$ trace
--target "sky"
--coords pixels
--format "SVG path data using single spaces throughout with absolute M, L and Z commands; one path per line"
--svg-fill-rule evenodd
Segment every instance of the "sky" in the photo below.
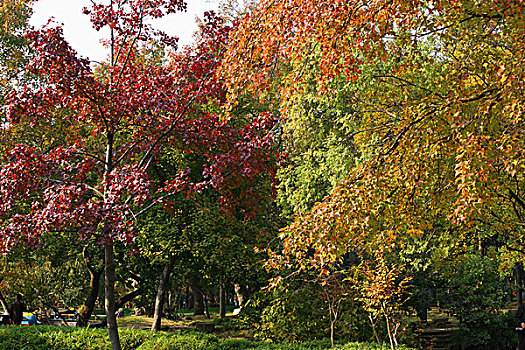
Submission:
M 35 3 L 33 14 L 29 24 L 38 28 L 47 23 L 49 17 L 54 17 L 54 21 L 63 25 L 65 38 L 70 44 L 81 56 L 100 62 L 104 60 L 107 56 L 107 52 L 100 43 L 101 38 L 107 37 L 108 31 L 103 31 L 98 32 L 92 28 L 89 20 L 89 16 L 82 14 L 83 7 L 87 7 L 91 4 L 90 0 L 40 0 Z M 164 30 L 167 34 L 179 37 L 179 47 L 192 43 L 192 35 L 197 29 L 196 20 L 196 16 L 202 18 L 205 11 L 217 9 L 217 0 L 187 0 L 188 10 L 184 13 L 175 13 L 153 22 L 156 28 Z

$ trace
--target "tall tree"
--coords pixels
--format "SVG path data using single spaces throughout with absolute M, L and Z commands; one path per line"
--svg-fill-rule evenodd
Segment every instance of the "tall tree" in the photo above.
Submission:
M 14 1 L 16 0 L 5 0 L 0 5 L 0 103 L 2 106 L 8 93 L 14 86 L 23 84 L 26 77 L 24 68 L 30 53 L 28 42 L 23 36 L 24 32 L 27 28 L 29 18 L 32 12 L 31 10 L 32 0 Z M 6 122 L 5 109 L 0 109 L 0 128 L 2 132 L 0 137 L 4 137 L 3 132 L 6 126 Z M 6 147 L 4 141 L 1 147 Z
M 2 95 L 6 92 L 3 90 L 13 84 L 13 80 L 21 73 L 23 73 L 23 66 L 28 56 L 29 48 L 27 41 L 23 36 L 24 32 L 27 28 L 29 17 L 32 15 L 31 6 L 34 1 L 30 0 L 17 1 L 13 0 L 5 0 L 0 5 L 0 66 L 2 70 L 0 77 L 0 86 L 2 86 Z
M 225 195 L 225 205 L 235 200 L 232 191 L 238 178 L 251 178 L 255 172 L 264 172 L 264 148 L 270 138 L 265 131 L 271 127 L 271 117 L 267 115 L 254 119 L 245 133 L 227 126 L 217 115 L 196 107 L 209 104 L 224 94 L 218 89 L 213 72 L 219 60 L 218 52 L 223 47 L 210 45 L 199 57 L 189 50 L 176 57 L 170 66 L 152 64 L 138 55 L 137 45 L 154 39 L 174 49 L 177 40 L 151 28 L 149 19 L 185 9 L 185 5 L 181 0 L 161 1 L 134 0 L 130 1 L 113 1 L 108 5 L 96 3 L 84 12 L 90 15 L 95 29 L 110 27 L 110 37 L 106 44 L 110 52 L 109 60 L 94 74 L 87 59 L 79 58 L 63 38 L 61 28 L 47 26 L 40 30 L 30 31 L 27 36 L 36 55 L 28 66 L 29 71 L 43 75 L 44 83 L 36 87 L 24 86 L 10 96 L 8 114 L 9 124 L 27 122 L 35 128 L 49 127 L 67 120 L 74 131 L 61 143 L 42 150 L 20 143 L 6 154 L 1 168 L 2 180 L 0 191 L 5 199 L 0 206 L 0 213 L 4 219 L 2 227 L 2 250 L 6 251 L 18 244 L 37 245 L 45 232 L 64 231 L 75 232 L 81 240 L 92 238 L 102 245 L 105 259 L 105 304 L 108 330 L 113 350 L 120 348 L 115 312 L 115 264 L 114 241 L 133 242 L 135 229 L 134 218 L 177 193 L 189 193 L 213 185 Z M 209 149 L 203 171 L 204 181 L 194 184 L 183 170 L 162 184 L 154 184 L 146 173 L 164 144 L 190 152 L 196 147 Z M 237 135 L 232 145 L 228 135 Z M 222 152 L 211 152 L 217 147 Z
M 520 1 L 382 1 L 277 0 L 261 2 L 257 10 L 240 24 L 222 67 L 227 77 L 232 99 L 247 91 L 263 98 L 277 77 L 284 119 L 293 120 L 293 111 L 301 107 L 301 97 L 309 91 L 308 69 L 311 57 L 315 57 L 318 98 L 337 98 L 343 80 L 347 82 L 346 104 L 351 107 L 348 118 L 356 123 L 350 135 L 358 153 L 359 160 L 329 195 L 306 211 L 297 214 L 295 220 L 281 234 L 284 246 L 271 262 L 275 267 L 290 266 L 295 272 L 316 270 L 320 276 L 329 275 L 349 250 L 360 252 L 362 256 L 400 249 L 406 236 L 418 237 L 450 232 L 457 236 L 476 236 L 506 244 L 509 249 L 525 253 L 523 220 L 525 212 L 524 188 L 525 180 L 524 154 L 525 150 L 523 65 L 525 5 Z M 326 110 L 310 126 L 327 117 Z
M 319 94 L 334 95 L 332 82 L 339 77 L 359 85 L 364 65 L 375 64 L 374 83 L 367 90 L 348 97 L 357 110 L 353 117 L 359 120 L 362 146 L 374 139 L 375 149 L 366 161 L 352 169 L 330 197 L 315 206 L 311 212 L 297 219 L 284 234 L 290 257 L 313 248 L 316 252 L 314 261 L 328 264 L 344 254 L 349 245 L 355 246 L 379 238 L 395 241 L 399 234 L 414 233 L 421 234 L 436 230 L 436 218 L 444 218 L 457 232 L 474 233 L 474 227 L 492 229 L 513 249 L 523 250 L 523 153 L 525 146 L 523 139 L 523 70 L 521 65 L 525 33 L 523 29 L 524 5 L 520 2 L 486 1 L 364 1 L 296 1 L 264 1 L 253 15 L 240 25 L 223 66 L 230 83 L 232 96 L 246 89 L 268 88 L 274 76 L 283 75 L 281 94 L 283 102 L 292 99 L 295 92 L 303 91 L 304 60 L 313 52 L 318 53 L 318 72 Z M 384 71 L 380 63 L 388 59 L 393 63 Z M 416 77 L 422 74 L 427 77 L 423 85 Z M 430 54 L 421 54 L 424 46 L 430 46 Z M 288 62 L 293 66 L 287 71 L 283 69 Z M 285 116 L 289 109 L 283 104 Z M 434 73 L 428 75 L 428 65 Z

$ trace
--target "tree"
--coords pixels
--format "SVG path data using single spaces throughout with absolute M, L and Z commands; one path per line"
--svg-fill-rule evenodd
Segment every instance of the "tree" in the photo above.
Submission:
M 27 23 L 32 12 L 31 10 L 32 0 L 17 1 L 11 0 L 5 0 L 0 6 L 0 65 L 2 72 L 0 76 L 0 93 L 2 100 L 2 104 L 8 89 L 12 86 L 15 80 L 23 75 L 23 66 L 29 55 L 29 47 L 26 40 L 22 35 L 27 27 Z
M 297 213 L 294 222 L 281 232 L 284 248 L 275 254 L 271 263 L 292 268 L 299 273 L 313 269 L 321 275 L 329 273 L 350 249 L 368 257 L 381 244 L 389 250 L 402 249 L 405 237 L 427 237 L 446 234 L 498 242 L 523 253 L 524 181 L 523 153 L 525 149 L 523 134 L 523 68 L 518 62 L 523 61 L 524 32 L 522 26 L 525 8 L 522 2 L 483 1 L 326 1 L 262 1 L 257 10 L 240 24 L 222 66 L 232 97 L 248 92 L 265 99 L 265 92 L 277 86 L 284 120 L 292 119 L 310 85 L 308 73 L 312 55 L 316 66 L 317 98 L 337 98 L 343 80 L 347 82 L 345 99 L 350 111 L 348 118 L 355 122 L 351 137 L 359 159 L 330 194 L 312 206 L 311 210 Z
M 370 261 L 365 262 L 359 267 L 360 271 L 361 283 L 355 283 L 359 300 L 363 302 L 364 308 L 367 311 L 377 342 L 381 343 L 377 333 L 376 326 L 378 319 L 384 317 L 389 340 L 392 350 L 398 348 L 397 338 L 397 333 L 401 324 L 399 313 L 399 305 L 404 303 L 403 297 L 409 278 L 403 277 L 402 268 L 390 262 L 386 261 L 384 252 L 375 252 L 376 257 Z
M 439 301 L 440 307 L 446 308 L 453 317 L 457 318 L 460 329 L 458 337 L 464 345 L 480 348 L 490 348 L 508 341 L 508 334 L 506 337 L 504 329 L 508 327 L 508 318 L 513 319 L 502 311 L 508 303 L 508 293 L 505 285 L 502 281 L 504 272 L 501 268 L 499 258 L 492 256 L 480 256 L 467 250 L 461 255 L 455 256 L 449 256 L 438 263 L 440 268 L 436 275 L 440 285 L 447 288 L 441 288 L 436 291 L 436 297 Z
M 239 20 L 242 16 L 253 11 L 257 7 L 258 0 L 241 0 L 240 2 L 237 0 L 220 0 L 219 5 L 218 14 L 227 21 L 232 22 Z
M 0 105 L 4 105 L 5 98 L 13 86 L 22 84 L 30 79 L 29 78 L 23 68 L 26 63 L 30 55 L 29 45 L 27 41 L 23 36 L 24 32 L 27 27 L 27 23 L 31 14 L 31 7 L 32 1 L 10 1 L 3 1 L 0 7 Z M 6 140 L 5 130 L 6 126 L 6 118 L 5 111 L 2 107 L 0 110 L 0 137 L 3 140 L 0 152 L 9 147 L 9 139 Z
M 22 294 L 30 311 L 39 308 L 46 310 L 53 306 L 56 306 L 58 301 L 64 302 L 67 305 L 79 305 L 85 295 L 86 289 L 86 276 L 83 272 L 84 268 L 82 262 L 74 256 L 68 254 L 67 247 L 61 251 L 64 255 L 57 259 L 53 256 L 46 260 L 44 253 L 50 251 L 42 249 L 31 252 L 26 252 L 25 256 L 17 261 L 5 259 L 2 259 L 1 265 L 2 267 L 1 271 L 3 279 L 2 284 L 4 290 L 9 291 L 9 296 L 12 300 L 16 292 Z
M 47 27 L 29 32 L 27 36 L 36 55 L 28 67 L 30 71 L 43 75 L 44 83 L 36 87 L 25 86 L 10 96 L 8 116 L 11 125 L 26 121 L 35 127 L 51 126 L 62 121 L 70 121 L 72 130 L 82 130 L 63 143 L 42 151 L 24 144 L 17 145 L 8 152 L 0 171 L 3 179 L 0 190 L 5 199 L 0 206 L 0 213 L 6 219 L 2 229 L 2 250 L 7 251 L 17 244 L 37 245 L 45 232 L 72 231 L 82 240 L 93 238 L 104 247 L 105 273 L 105 303 L 108 329 L 113 349 L 120 349 L 115 313 L 115 271 L 114 242 L 118 240 L 130 244 L 134 238 L 134 218 L 141 215 L 158 203 L 180 192 L 188 194 L 212 185 L 225 196 L 224 205 L 231 204 L 235 183 L 242 178 L 249 179 L 270 169 L 264 167 L 265 150 L 271 139 L 266 130 L 271 129 L 271 116 L 263 115 L 247 125 L 245 133 L 231 129 L 216 115 L 195 107 L 210 104 L 221 96 L 212 73 L 223 47 L 210 45 L 200 56 L 194 56 L 190 50 L 174 59 L 170 66 L 151 64 L 139 57 L 136 44 L 155 38 L 170 47 L 175 47 L 176 40 L 152 29 L 147 19 L 185 9 L 183 1 L 136 1 L 112 1 L 109 5 L 95 4 L 84 12 L 90 15 L 95 28 L 110 27 L 111 36 L 107 43 L 110 52 L 109 61 L 94 75 L 88 60 L 78 57 L 65 41 L 60 28 Z M 160 186 L 154 187 L 146 172 L 165 143 L 191 153 L 196 146 L 211 150 L 218 145 L 229 146 L 224 153 L 208 151 L 203 171 L 204 182 L 192 183 L 183 170 Z M 230 131 L 236 136 L 233 143 L 220 131 Z M 216 31 L 210 30 L 207 35 L 220 42 Z M 210 22 L 217 21 L 210 13 Z M 148 203 L 153 194 L 156 198 Z
M 155 95 L 174 87 L 174 79 L 159 67 L 147 67 L 133 62 L 134 42 L 149 38 L 151 29 L 142 21 L 148 17 L 154 17 L 185 8 L 181 2 L 163 2 L 154 6 L 147 1 L 138 1 L 131 4 L 112 2 L 109 6 L 93 5 L 92 20 L 97 29 L 109 24 L 112 34 L 109 44 L 110 60 L 105 81 L 96 80 L 86 59 L 79 59 L 63 38 L 61 29 L 47 27 L 40 31 L 30 31 L 27 36 L 37 56 L 28 67 L 36 74 L 46 74 L 45 86 L 36 91 L 26 87 L 18 94 L 12 96 L 8 115 L 10 123 L 15 124 L 22 119 L 30 119 L 35 125 L 49 123 L 61 117 L 70 118 L 80 124 L 87 123 L 94 134 L 99 135 L 97 144 L 86 147 L 83 140 L 74 140 L 69 144 L 57 146 L 48 153 L 38 153 L 28 146 L 18 145 L 9 155 L 8 165 L 2 169 L 12 181 L 21 181 L 17 184 L 3 184 L 2 191 L 7 197 L 15 198 L 21 195 L 27 200 L 36 190 L 45 189 L 33 201 L 31 211 L 11 217 L 10 223 L 4 227 L 4 242 L 6 246 L 25 238 L 34 245 L 40 233 L 55 230 L 74 230 L 82 237 L 95 235 L 105 249 L 105 276 L 106 312 L 111 343 L 114 349 L 120 349 L 115 314 L 115 298 L 114 294 L 115 272 L 113 239 L 130 241 L 132 237 L 131 208 L 144 202 L 149 195 L 149 184 L 139 159 L 129 163 L 140 146 L 147 147 L 147 141 L 152 142 L 150 128 L 159 125 L 150 117 L 146 128 L 136 127 L 141 112 L 159 113 L 171 104 L 166 98 L 153 103 Z M 18 170 L 12 167 L 16 162 L 20 170 L 35 172 L 22 180 L 16 178 Z M 2 205 L 2 213 L 8 213 L 16 204 L 12 198 Z M 122 133 L 132 133 L 135 144 L 130 145 Z M 151 136 L 148 140 L 144 140 L 145 135 Z
M 149 67 L 134 61 L 135 42 L 149 39 L 152 35 L 152 28 L 144 22 L 149 17 L 155 17 L 186 8 L 182 1 L 165 1 L 154 4 L 148 1 L 112 2 L 107 6 L 95 4 L 89 13 L 96 29 L 108 25 L 111 29 L 111 38 L 108 43 L 110 58 L 104 80 L 96 80 L 87 60 L 77 58 L 75 53 L 63 39 L 61 28 L 46 28 L 40 31 L 29 32 L 28 37 L 37 56 L 28 67 L 35 73 L 46 74 L 46 85 L 37 91 L 26 87 L 16 95 L 11 96 L 11 103 L 8 115 L 10 123 L 14 124 L 25 119 L 31 120 L 35 125 L 49 123 L 61 118 L 70 118 L 80 124 L 87 125 L 96 137 L 93 145 L 86 145 L 82 138 L 53 149 L 48 153 L 40 153 L 29 147 L 21 145 L 15 147 L 2 171 L 12 182 L 2 184 L 2 193 L 9 199 L 2 204 L 2 214 L 9 214 L 16 204 L 15 198 L 29 199 L 37 191 L 44 189 L 33 201 L 31 212 L 12 216 L 9 223 L 4 228 L 4 249 L 24 238 L 34 245 L 40 233 L 52 230 L 74 230 L 82 237 L 95 235 L 104 247 L 106 275 L 106 311 L 111 342 L 114 349 L 120 349 L 115 316 L 113 239 L 132 240 L 131 210 L 149 197 L 149 184 L 144 169 L 160 139 L 158 134 L 174 128 L 179 120 L 162 114 L 182 112 L 188 100 L 178 105 L 165 92 L 174 93 L 178 87 L 176 81 L 164 67 Z M 165 42 L 174 45 L 175 40 L 162 35 Z M 24 171 L 28 176 L 16 178 L 20 170 Z M 144 155 L 141 161 L 138 155 L 139 149 Z M 167 121 L 159 121 L 163 116 Z
M 353 117 L 356 108 L 348 101 L 348 96 L 354 92 L 355 87 L 344 79 L 336 79 L 331 86 L 338 91 L 332 95 L 319 95 L 316 79 L 318 72 L 316 55 L 312 53 L 312 57 L 305 58 L 303 65 L 305 70 L 303 74 L 304 90 L 294 95 L 293 99 L 284 106 L 288 109 L 286 120 L 282 123 L 281 144 L 281 153 L 286 156 L 278 172 L 279 185 L 278 198 L 284 216 L 291 217 L 295 214 L 308 212 L 315 204 L 331 193 L 336 186 L 343 180 L 350 170 L 360 160 L 359 151 L 356 147 L 353 134 L 360 124 Z
M 331 195 L 318 204 L 308 213 L 298 217 L 283 233 L 288 256 L 297 256 L 311 248 L 316 251 L 312 259 L 303 259 L 321 270 L 343 256 L 349 247 L 363 247 L 380 238 L 394 243 L 400 235 L 435 232 L 439 218 L 458 233 L 492 232 L 502 238 L 513 249 L 522 249 L 523 185 L 523 86 L 518 83 L 524 74 L 519 63 L 523 58 L 523 3 L 457 1 L 453 4 L 440 1 L 297 1 L 266 1 L 239 27 L 222 67 L 228 77 L 232 96 L 244 91 L 246 86 L 253 91 L 267 88 L 274 76 L 282 75 L 281 99 L 285 101 L 304 90 L 303 77 L 304 60 L 313 52 L 318 52 L 318 74 L 319 94 L 334 95 L 332 81 L 340 77 L 357 84 L 367 76 L 361 70 L 367 65 L 376 65 L 371 87 L 348 97 L 355 108 L 354 119 L 360 123 L 358 150 L 372 143 L 374 147 L 364 162 L 352 168 Z M 421 84 L 413 77 L 425 75 L 425 84 Z M 381 70 L 388 59 L 391 63 L 387 70 Z M 282 68 L 290 63 L 289 72 Z

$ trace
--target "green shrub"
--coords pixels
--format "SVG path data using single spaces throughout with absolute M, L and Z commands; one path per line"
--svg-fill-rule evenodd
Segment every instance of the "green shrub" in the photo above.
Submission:
M 383 345 L 383 346 L 373 343 L 346 343 L 346 344 L 338 346 L 336 346 L 332 349 L 345 350 L 388 350 L 390 349 L 390 345 Z M 405 346 L 401 345 L 400 345 L 399 350 L 409 350 L 412 349 Z
M 472 315 L 466 320 L 459 324 L 460 329 L 453 334 L 456 343 L 461 344 L 463 349 L 495 350 L 514 349 L 517 341 L 517 337 L 515 327 L 514 314 L 510 312 L 505 314 L 501 313 L 492 314 L 480 312 L 480 313 Z
M 0 350 L 12 350 L 16 349 L 25 350 L 41 350 L 59 349 L 82 350 L 87 349 L 92 350 L 107 349 L 109 345 L 109 339 L 105 330 L 85 329 L 79 329 L 63 327 L 37 326 L 39 327 L 0 327 Z
M 203 333 L 190 332 L 188 333 L 157 333 L 139 347 L 136 349 L 143 350 L 168 350 L 172 349 L 189 350 L 209 349 L 210 348 L 219 342 L 219 338 L 215 336 Z
M 265 339 L 270 339 L 274 341 L 285 341 L 289 342 L 300 341 L 306 341 L 316 339 L 321 339 L 329 336 L 329 325 L 326 312 L 324 310 L 325 305 L 319 297 L 319 291 L 312 285 L 298 287 L 296 290 L 276 290 L 271 297 L 270 303 L 262 312 L 260 325 L 258 329 L 261 337 Z
M 121 329 L 119 333 L 123 350 L 225 350 L 236 349 L 241 350 L 245 349 L 256 350 L 318 350 L 331 348 L 329 339 L 298 343 L 280 343 L 258 342 L 239 339 L 224 339 L 208 334 L 193 332 L 178 332 L 168 333 L 164 332 L 152 333 L 148 330 L 137 330 Z M 110 343 L 105 329 L 78 329 L 74 328 L 41 326 L 35 327 L 5 327 L 0 327 L 0 350 L 105 350 L 110 349 Z M 354 343 L 336 345 L 335 349 L 344 350 L 372 350 L 389 349 L 374 344 Z
M 25 332 L 19 327 L 2 327 L 0 330 L 0 350 L 12 350 L 16 349 L 23 350 L 46 350 L 50 348 L 50 344 L 48 343 L 48 339 L 42 337 L 36 332 Z
M 506 306 L 507 300 L 507 293 L 504 281 L 498 270 L 499 266 L 497 261 L 488 257 L 483 257 L 476 255 L 466 255 L 461 262 L 445 267 L 441 276 L 441 285 L 447 287 L 439 291 L 437 297 L 440 302 L 440 306 L 457 319 L 460 330 L 454 334 L 456 343 L 461 345 L 465 349 L 508 349 L 512 348 L 511 344 L 515 342 L 513 315 L 503 314 L 500 310 Z

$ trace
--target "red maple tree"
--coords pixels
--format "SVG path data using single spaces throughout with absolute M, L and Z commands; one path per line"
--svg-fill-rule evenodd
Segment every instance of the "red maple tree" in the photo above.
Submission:
M 207 13 L 199 42 L 193 47 L 173 56 L 169 65 L 157 64 L 141 57 L 139 48 L 152 40 L 172 48 L 176 47 L 176 39 L 153 29 L 147 20 L 186 9 L 182 0 L 142 0 L 122 1 L 112 0 L 109 6 L 96 3 L 84 12 L 90 15 L 94 28 L 109 27 L 111 35 L 106 44 L 109 50 L 109 59 L 94 73 L 89 60 L 79 57 L 64 39 L 62 29 L 48 25 L 41 29 L 28 31 L 27 35 L 36 58 L 29 63 L 28 69 L 42 78 L 42 86 L 24 86 L 9 96 L 8 119 L 10 124 L 24 123 L 35 128 L 51 128 L 58 123 L 69 122 L 71 133 L 59 144 L 43 150 L 22 142 L 7 152 L 0 165 L 0 190 L 3 200 L 0 204 L 0 217 L 4 218 L 0 231 L 0 246 L 3 253 L 18 245 L 38 245 L 41 236 L 48 232 L 75 231 L 80 239 L 95 237 L 104 248 L 105 260 L 105 304 L 110 341 L 113 349 L 120 349 L 115 313 L 115 267 L 113 243 L 117 239 L 131 244 L 134 236 L 134 218 L 175 193 L 196 191 L 211 186 L 223 194 L 225 205 L 232 202 L 234 188 L 243 180 L 249 199 L 250 181 L 263 172 L 275 173 L 266 163 L 272 156 L 268 151 L 272 138 L 269 132 L 276 121 L 267 112 L 239 127 L 201 107 L 210 104 L 221 106 L 225 99 L 224 90 L 214 71 L 221 58 L 229 31 L 216 16 Z M 165 184 L 155 184 L 148 177 L 148 168 L 160 150 L 168 145 L 190 152 L 197 150 L 205 155 L 204 182 L 194 184 L 183 170 Z

